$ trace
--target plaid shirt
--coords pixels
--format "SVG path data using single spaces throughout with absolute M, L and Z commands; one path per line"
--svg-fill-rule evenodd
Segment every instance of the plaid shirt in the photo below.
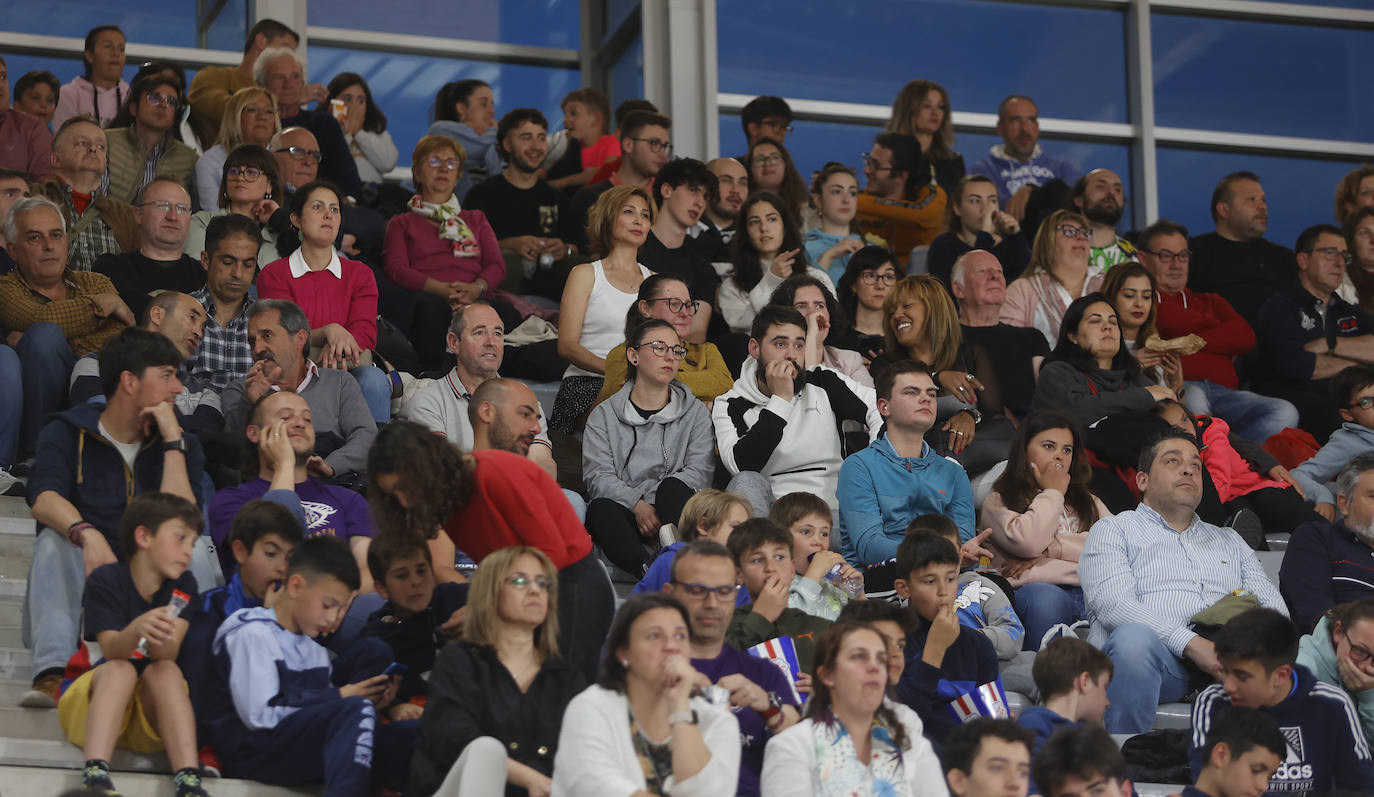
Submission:
M 186 370 L 192 377 L 210 384 L 216 391 L 222 391 L 232 380 L 244 378 L 251 367 L 253 361 L 246 330 L 248 310 L 256 299 L 251 293 L 245 296 L 242 311 L 224 328 L 217 321 L 214 301 L 206 287 L 189 294 L 204 306 L 207 315 L 202 340 L 196 351 L 186 364 Z
M 78 357 L 98 351 L 103 343 L 127 326 L 115 317 L 101 317 L 96 314 L 98 307 L 90 297 L 99 294 L 117 294 L 109 277 L 97 273 L 64 271 L 63 280 L 67 298 L 59 301 L 54 301 L 30 287 L 19 269 L 0 277 L 0 323 L 6 331 L 23 331 L 35 323 L 52 322 L 62 329 L 73 353 Z
M 122 252 L 122 248 L 117 237 L 112 229 L 100 215 L 95 205 L 94 196 L 86 208 L 84 214 L 77 214 L 72 198 L 72 187 L 68 184 L 62 181 L 63 199 L 66 205 L 69 222 L 69 229 L 73 229 L 80 218 L 88 214 L 93 214 L 97 217 L 77 235 L 69 236 L 68 267 L 71 271 L 89 272 L 95 260 L 101 255 L 107 253 L 118 254 Z

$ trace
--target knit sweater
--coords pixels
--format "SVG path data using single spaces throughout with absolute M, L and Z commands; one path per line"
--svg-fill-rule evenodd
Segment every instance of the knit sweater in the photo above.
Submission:
M 421 291 L 430 277 L 443 282 L 459 281 L 472 282 L 481 277 L 494 292 L 505 279 L 506 269 L 505 262 L 500 253 L 498 240 L 482 211 L 464 210 L 458 214 L 476 237 L 480 254 L 476 257 L 454 257 L 451 242 L 440 238 L 436 223 L 413 212 L 401 213 L 388 221 L 383 248 L 383 257 L 386 275 L 403 289 L 413 292 Z
M 261 299 L 287 299 L 297 304 L 305 313 L 312 329 L 318 329 L 329 324 L 339 324 L 352 334 L 360 348 L 364 350 L 375 348 L 377 340 L 377 312 L 378 290 L 374 274 L 366 264 L 333 254 L 333 262 L 326 268 L 310 270 L 298 249 L 290 258 L 283 258 L 267 265 L 258 276 L 258 294 Z M 334 273 L 334 263 L 338 264 L 339 274 Z

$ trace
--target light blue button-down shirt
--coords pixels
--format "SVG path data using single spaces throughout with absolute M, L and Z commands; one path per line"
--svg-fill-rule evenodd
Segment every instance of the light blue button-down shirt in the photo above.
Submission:
M 1237 589 L 1255 594 L 1262 606 L 1288 613 L 1277 587 L 1270 582 L 1256 556 L 1233 530 L 1207 524 L 1195 515 L 1189 528 L 1181 533 L 1171 528 L 1158 512 L 1142 503 L 1135 509 L 1094 523 L 1077 566 L 1085 596 L 1093 643 L 1101 648 L 1114 628 L 1135 622 L 1150 627 L 1175 656 L 1182 657 L 1185 646 L 1197 635 L 1189 628 L 1190 618 Z

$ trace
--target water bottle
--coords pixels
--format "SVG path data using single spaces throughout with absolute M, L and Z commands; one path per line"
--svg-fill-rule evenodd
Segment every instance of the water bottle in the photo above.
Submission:
M 862 576 L 857 574 L 846 577 L 842 576 L 843 565 L 836 563 L 825 575 L 826 579 L 843 592 L 850 598 L 856 598 L 864 589 L 864 580 Z
M 171 598 L 165 610 L 168 616 L 172 618 L 178 617 L 180 613 L 189 603 L 189 595 L 179 590 L 173 590 Z M 146 638 L 140 637 L 135 650 L 131 657 L 134 661 L 146 658 L 149 653 L 149 644 Z

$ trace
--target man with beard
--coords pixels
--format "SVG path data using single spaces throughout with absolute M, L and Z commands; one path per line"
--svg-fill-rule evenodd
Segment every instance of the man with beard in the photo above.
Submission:
M 1258 329 L 1260 309 L 1268 298 L 1291 288 L 1296 280 L 1297 268 L 1294 253 L 1286 248 L 1263 238 L 1268 222 L 1267 200 L 1258 176 L 1250 172 L 1236 172 L 1223 177 L 1214 190 L 1211 200 L 1211 214 L 1216 226 L 1214 232 L 1193 237 L 1189 242 L 1192 257 L 1188 285 L 1193 291 L 1216 293 L 1226 299 L 1252 327 Z
M 1082 213 L 1089 221 L 1092 237 L 1090 244 L 1089 267 L 1093 273 L 1105 272 L 1116 264 L 1137 260 L 1137 248 L 1117 234 L 1117 226 L 1123 214 L 1124 204 L 1124 187 L 1119 176 L 1107 169 L 1094 169 L 1078 180 L 1070 195 L 1068 209 Z
M 687 235 L 693 239 L 693 244 L 713 265 L 719 276 L 725 276 L 733 268 L 728 247 L 735 234 L 738 217 L 744 201 L 749 192 L 749 179 L 748 172 L 738 159 L 731 157 L 719 157 L 707 163 L 707 168 L 717 179 L 717 195 L 708 201 L 705 212 L 687 231 Z
M 670 581 L 663 586 L 663 592 L 677 598 L 689 612 L 689 642 L 692 667 L 729 694 L 729 705 L 739 723 L 742 750 L 737 794 L 747 797 L 758 795 L 765 747 L 769 739 L 799 721 L 798 697 L 782 670 L 769 661 L 745 653 L 725 643 L 726 631 L 734 611 L 737 591 L 735 566 L 728 549 L 713 540 L 698 539 L 679 551 L 672 561 Z
M 1363 453 L 1352 458 L 1336 479 L 1338 518 L 1333 522 L 1311 522 L 1294 529 L 1280 569 L 1280 590 L 1300 631 L 1307 633 L 1328 609 L 1374 595 L 1374 583 L 1368 563 L 1374 558 L 1374 453 Z
M 259 299 L 248 311 L 247 335 L 254 362 L 245 377 L 229 383 L 222 396 L 226 432 L 235 432 L 244 429 L 248 420 L 248 409 L 269 392 L 287 390 L 296 392 L 307 402 L 315 432 L 315 452 L 305 465 L 311 474 L 323 478 L 364 471 L 368 449 L 376 433 L 376 425 L 355 379 L 346 371 L 319 367 L 308 358 L 310 328 L 304 312 L 291 301 Z
M 858 233 L 883 237 L 899 264 L 906 264 L 913 248 L 928 246 L 940 231 L 948 199 L 943 189 L 930 180 L 928 160 L 923 156 L 919 142 L 912 136 L 894 133 L 883 133 L 875 137 L 871 150 L 864 158 L 865 189 L 858 195 L 855 223 Z
M 775 497 L 796 491 L 814 493 L 836 509 L 836 482 L 850 433 L 841 431 L 847 423 L 869 443 L 876 438 L 883 421 L 875 406 L 874 391 L 823 365 L 803 370 L 807 325 L 801 313 L 791 306 L 769 305 L 760 310 L 753 321 L 746 360 L 733 387 L 713 402 L 712 418 L 721 459 L 733 477 L 727 490 L 747 497 L 756 513 L 765 516 Z
M 720 281 L 714 269 L 701 251 L 688 242 L 688 230 L 697 223 L 710 203 L 716 201 L 717 183 L 715 175 L 699 160 L 683 158 L 671 162 L 660 170 L 653 183 L 653 195 L 659 206 L 659 214 L 639 250 L 638 261 L 653 271 L 677 276 L 688 286 L 691 298 L 698 303 L 688 340 L 695 343 L 704 343 Z
M 527 385 L 517 380 L 497 377 L 493 376 L 483 380 L 462 403 L 466 406 L 466 417 L 472 450 L 500 450 L 530 459 L 556 479 L 557 475 L 543 414 L 536 396 Z M 563 492 L 580 520 L 585 520 L 586 502 L 578 492 L 564 488 Z M 469 305 L 468 314 L 473 312 Z

